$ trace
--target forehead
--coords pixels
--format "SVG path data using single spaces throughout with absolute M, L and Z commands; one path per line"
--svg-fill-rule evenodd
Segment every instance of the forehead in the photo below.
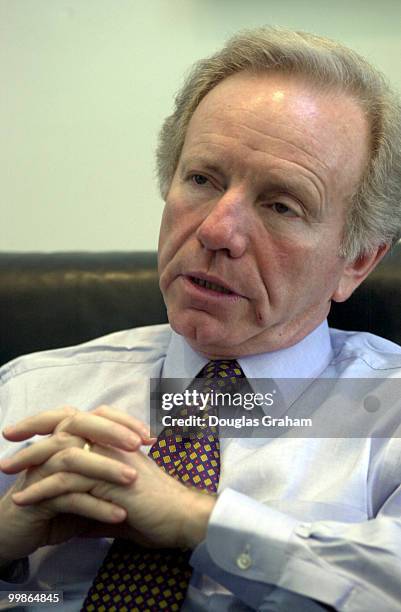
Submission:
M 313 167 L 325 180 L 336 184 L 341 180 L 345 190 L 353 189 L 360 178 L 368 158 L 369 127 L 364 112 L 356 100 L 340 92 L 321 92 L 299 77 L 277 74 L 254 75 L 244 72 L 226 78 L 206 95 L 196 109 L 189 123 L 182 155 L 207 151 L 210 156 L 219 156 L 222 147 L 225 156 L 237 152 L 245 166 L 252 159 L 252 152 L 265 154 L 264 162 L 268 162 L 268 155 Z

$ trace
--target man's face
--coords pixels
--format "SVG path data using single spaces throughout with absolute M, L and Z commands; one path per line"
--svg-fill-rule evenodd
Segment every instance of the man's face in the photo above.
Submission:
M 345 300 L 356 286 L 349 274 L 350 266 L 338 254 L 342 238 L 347 206 L 365 167 L 368 153 L 368 126 L 362 111 L 355 101 L 341 94 L 317 92 L 301 79 L 283 75 L 254 75 L 240 73 L 226 79 L 212 90 L 199 104 L 189 124 L 181 156 L 168 194 L 160 232 L 159 251 L 160 286 L 166 302 L 170 324 L 198 351 L 210 357 L 236 357 L 284 348 L 296 343 L 311 331 L 327 316 L 331 299 Z

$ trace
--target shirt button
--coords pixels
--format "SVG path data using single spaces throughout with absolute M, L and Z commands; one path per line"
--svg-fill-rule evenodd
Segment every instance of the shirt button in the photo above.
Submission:
M 241 553 L 238 557 L 236 561 L 238 568 L 242 570 L 246 570 L 250 568 L 252 564 L 252 560 L 249 554 L 247 553 Z

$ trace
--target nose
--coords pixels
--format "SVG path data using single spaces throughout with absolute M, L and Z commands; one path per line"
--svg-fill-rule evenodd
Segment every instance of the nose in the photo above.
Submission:
M 199 226 L 196 234 L 198 239 L 204 248 L 212 251 L 225 250 L 230 257 L 236 258 L 240 257 L 246 250 L 248 242 L 249 210 L 247 210 L 246 201 L 244 195 L 237 192 L 231 192 L 227 191 L 219 200 L 211 203 L 211 207 L 206 217 Z

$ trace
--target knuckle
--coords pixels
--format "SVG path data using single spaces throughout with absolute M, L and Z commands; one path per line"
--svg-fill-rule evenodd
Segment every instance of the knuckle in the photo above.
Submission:
M 79 503 L 80 495 L 76 493 L 71 493 L 67 495 L 66 495 L 64 500 L 65 504 L 66 510 L 72 513 L 74 513 L 79 507 Z
M 60 422 L 55 431 L 57 432 L 68 431 L 75 428 L 77 422 L 79 423 L 81 418 L 86 413 L 83 413 L 77 409 L 73 408 L 69 409 L 67 407 L 65 416 L 61 422 Z
M 79 411 L 77 411 L 73 416 L 71 420 L 72 422 L 73 420 L 74 424 L 79 426 L 85 418 L 87 414 Z
M 62 450 L 58 453 L 58 458 L 60 462 L 61 466 L 68 467 L 75 463 L 76 458 L 77 459 L 79 452 L 80 448 L 79 450 L 77 447 L 69 447 Z
M 77 411 L 78 413 L 78 409 L 72 406 L 68 405 L 63 405 L 65 406 L 61 406 L 60 409 L 61 410 L 65 413 L 66 417 L 73 416 Z
M 56 474 L 56 479 L 57 485 L 62 489 L 67 489 L 70 483 L 71 479 L 71 475 L 65 472 L 60 472 Z
M 71 436 L 65 431 L 58 431 L 58 432 L 54 434 L 54 438 L 57 444 L 63 448 L 66 448 L 70 442 L 70 440 Z
M 96 407 L 92 412 L 94 414 L 101 416 L 109 412 L 110 406 L 109 406 L 105 404 L 101 404 L 101 405 Z
M 104 501 L 109 501 L 110 493 L 111 488 L 109 484 L 105 482 L 97 481 L 92 487 L 90 491 L 91 495 L 96 498 L 101 499 Z

